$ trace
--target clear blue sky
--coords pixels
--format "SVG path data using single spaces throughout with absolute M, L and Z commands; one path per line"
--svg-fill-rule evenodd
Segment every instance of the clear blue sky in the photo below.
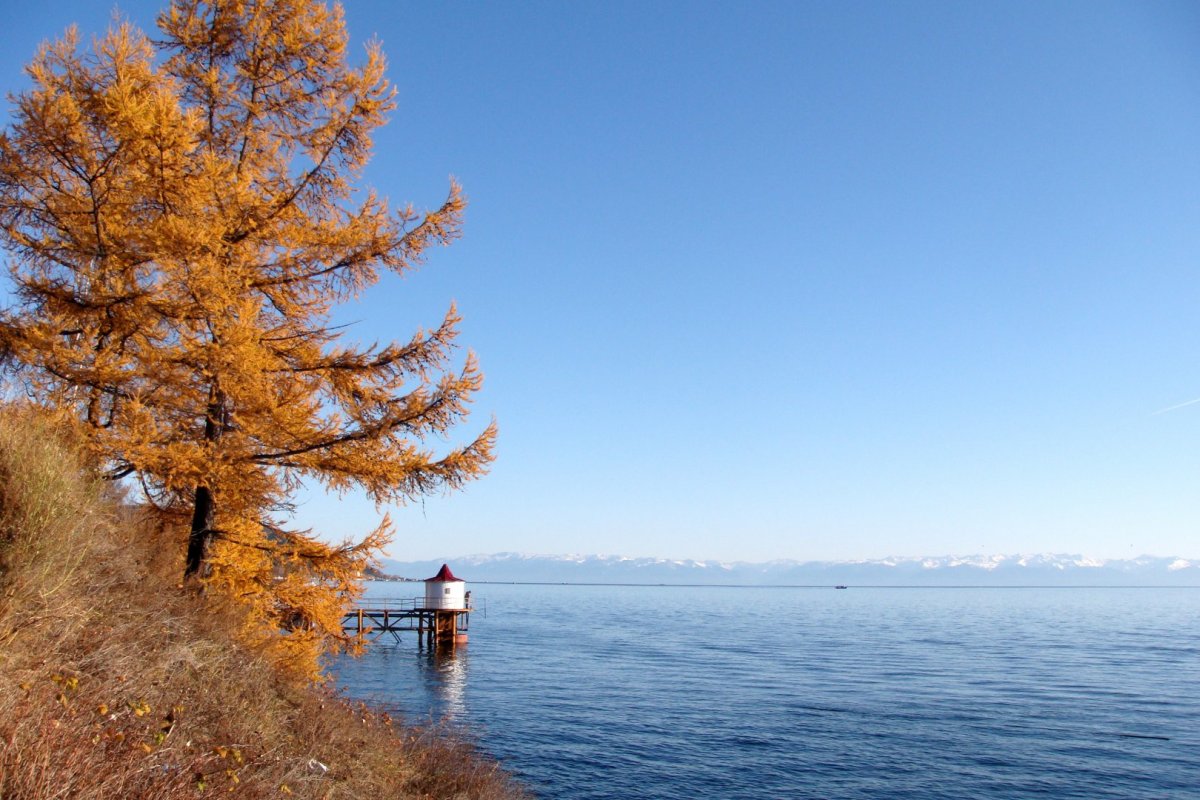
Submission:
M 387 280 L 342 315 L 360 338 L 407 338 L 417 325 L 434 325 L 452 298 L 466 317 L 461 340 L 478 352 L 488 379 L 463 440 L 495 415 L 500 423 L 499 458 L 491 475 L 460 493 L 393 512 L 400 532 L 391 555 L 407 559 L 507 550 L 760 560 L 1050 551 L 1118 558 L 1142 553 L 1200 557 L 1200 404 L 1154 413 L 1200 397 L 1200 6 L 1189 3 L 409 3 L 350 0 L 345 9 L 355 46 L 375 34 L 383 41 L 402 106 L 382 134 L 368 181 L 394 200 L 434 206 L 455 174 L 471 198 L 465 238 L 405 280 Z M 111 5 L 77 2 L 3 3 L 2 86 L 15 87 L 36 43 L 77 20 L 86 32 L 104 27 Z M 373 505 L 353 497 L 305 502 L 303 519 L 335 536 L 356 536 L 376 519 Z M 136 22 L 148 26 L 158 2 L 120 3 Z

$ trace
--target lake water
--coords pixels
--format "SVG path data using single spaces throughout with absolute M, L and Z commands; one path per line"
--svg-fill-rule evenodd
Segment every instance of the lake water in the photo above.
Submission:
M 414 634 L 334 667 L 340 683 L 353 696 L 377 701 L 414 721 L 444 720 L 472 731 L 484 751 L 498 758 L 542 799 L 677 798 L 1200 798 L 1200 589 L 863 589 L 474 585 L 476 611 L 471 618 L 470 643 L 449 657 L 418 650 Z M 375 597 L 409 594 L 413 585 L 373 584 L 368 592 Z

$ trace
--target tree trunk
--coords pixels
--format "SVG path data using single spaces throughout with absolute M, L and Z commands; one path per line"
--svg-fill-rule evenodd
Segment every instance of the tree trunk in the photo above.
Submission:
M 184 576 L 186 580 L 197 576 L 205 559 L 208 544 L 211 538 L 214 510 L 212 494 L 208 487 L 201 486 L 196 488 L 194 510 L 188 542 L 185 571 Z
M 192 521 L 189 535 L 184 576 L 185 581 L 199 576 L 202 567 L 206 558 L 208 546 L 212 538 L 215 506 L 211 490 L 208 486 L 202 485 L 196 488 Z M 223 395 L 215 386 L 210 389 L 209 403 L 205 421 L 204 439 L 208 442 L 215 442 L 224 431 L 227 422 Z

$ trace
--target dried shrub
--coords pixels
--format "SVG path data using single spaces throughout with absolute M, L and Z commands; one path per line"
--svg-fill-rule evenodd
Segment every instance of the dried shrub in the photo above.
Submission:
M 468 743 L 445 733 L 406 728 L 368 706 L 353 704 L 326 687 L 299 684 L 235 636 L 246 610 L 180 588 L 178 558 L 180 533 L 159 526 L 105 493 L 83 468 L 72 446 L 59 440 L 48 425 L 25 412 L 0 413 L 0 799 L 15 800 L 141 798 L 171 800 L 223 794 L 243 798 L 471 798 L 501 800 L 526 796 L 497 765 L 480 757 Z

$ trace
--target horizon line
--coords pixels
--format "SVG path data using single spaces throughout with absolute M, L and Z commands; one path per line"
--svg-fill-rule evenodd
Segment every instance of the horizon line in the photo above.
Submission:
M 737 583 L 698 583 L 563 581 L 472 580 L 468 582 L 477 585 L 568 586 L 623 587 L 646 588 L 714 588 L 781 589 L 824 589 L 828 590 L 871 589 L 1200 589 L 1200 584 L 1176 585 L 1148 584 L 1076 584 L 1072 585 L 1054 584 L 887 584 L 759 584 Z M 424 579 L 401 578 L 396 575 L 383 578 L 367 578 L 371 583 L 425 583 Z
M 1176 553 L 1161 555 L 1143 552 L 1135 556 L 1101 557 L 1062 551 L 1017 552 L 986 554 L 893 555 L 864 558 L 805 559 L 794 557 L 776 557 L 763 560 L 652 556 L 634 556 L 612 553 L 557 553 L 510 551 L 497 551 L 488 553 L 483 552 L 427 558 L 402 558 L 391 556 L 382 557 L 395 561 L 410 563 L 441 561 L 447 563 L 482 557 L 515 556 L 524 558 L 645 560 L 667 562 L 690 562 L 700 564 L 741 564 L 758 565 L 779 562 L 792 562 L 800 564 L 867 564 L 891 561 L 916 561 L 950 559 L 1010 559 L 1017 558 L 1058 557 L 1087 561 L 1106 562 L 1128 562 L 1143 559 L 1171 559 L 1195 562 L 1200 562 L 1200 556 L 1183 556 Z

